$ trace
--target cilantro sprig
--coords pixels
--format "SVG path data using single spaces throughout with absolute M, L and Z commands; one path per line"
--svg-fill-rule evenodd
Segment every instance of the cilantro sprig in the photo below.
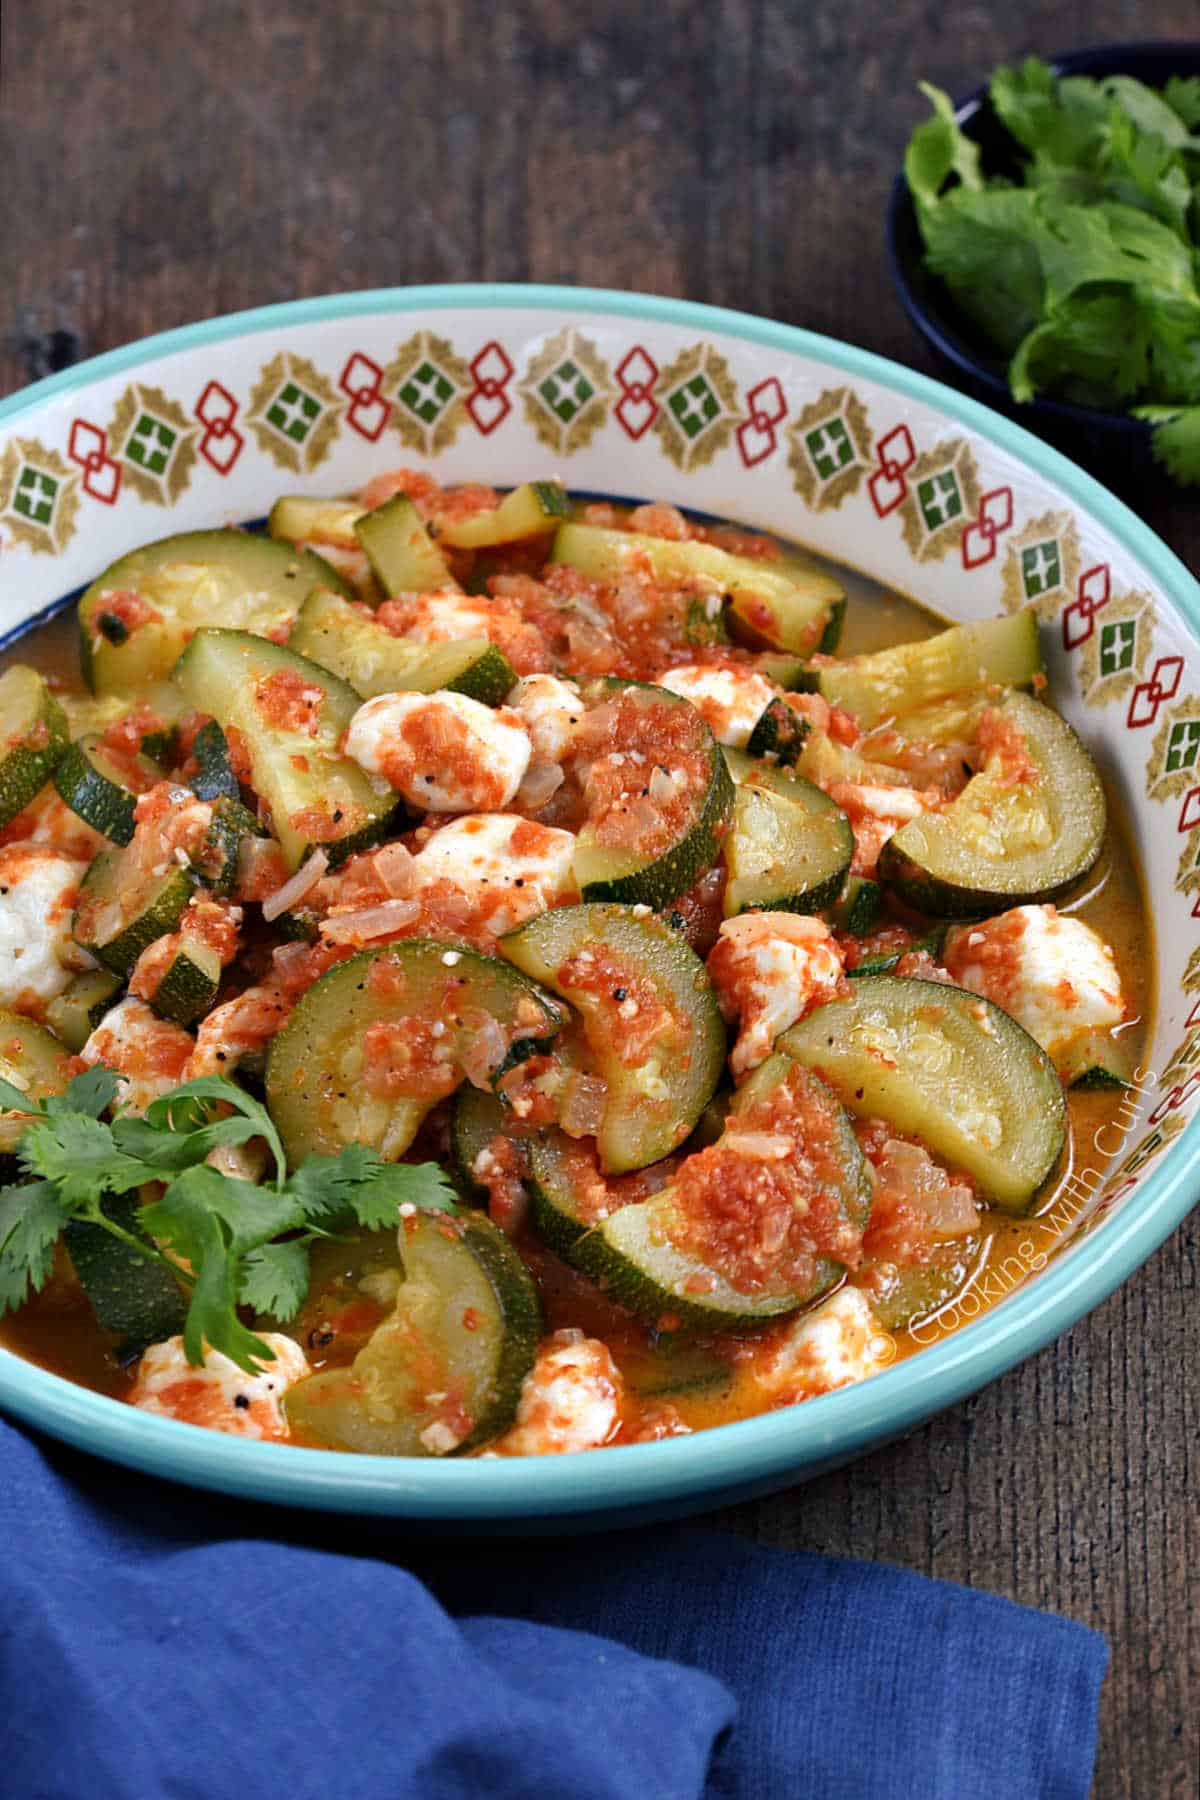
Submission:
M 117 1108 L 119 1081 L 102 1065 L 72 1078 L 63 1093 L 37 1101 L 0 1078 L 0 1109 L 28 1118 L 15 1152 L 25 1178 L 0 1189 L 0 1317 L 44 1287 L 53 1267 L 56 1246 L 69 1225 L 79 1222 L 98 1227 L 123 1244 L 130 1254 L 165 1266 L 186 1294 L 184 1345 L 189 1362 L 202 1364 L 206 1345 L 226 1354 L 247 1372 L 274 1358 L 270 1347 L 241 1321 L 240 1307 L 287 1322 L 307 1298 L 311 1244 L 356 1228 L 377 1230 L 398 1224 L 401 1206 L 453 1211 L 454 1191 L 436 1164 L 387 1164 L 365 1145 L 349 1144 L 337 1156 L 311 1156 L 289 1173 L 282 1143 L 265 1107 L 225 1076 L 208 1076 L 187 1082 L 153 1103 L 140 1118 Z M 240 1147 L 255 1138 L 266 1145 L 271 1174 L 261 1183 L 226 1173 L 206 1160 L 215 1151 Z M 108 1202 L 152 1183 L 161 1184 L 161 1193 L 138 1210 L 136 1232 L 121 1224 Z
M 988 88 L 992 108 L 1011 137 L 1011 160 L 1001 173 L 985 175 L 977 146 L 958 127 L 946 94 L 925 85 L 934 115 L 914 130 L 904 164 L 931 270 L 944 282 L 963 311 L 1008 358 L 1009 388 L 1019 402 L 1046 390 L 1086 404 L 1129 410 L 1152 425 L 1155 455 L 1179 483 L 1200 483 L 1200 79 L 1172 79 L 1160 93 L 1126 76 L 1058 78 L 1045 63 L 1031 57 L 1018 69 L 998 69 Z

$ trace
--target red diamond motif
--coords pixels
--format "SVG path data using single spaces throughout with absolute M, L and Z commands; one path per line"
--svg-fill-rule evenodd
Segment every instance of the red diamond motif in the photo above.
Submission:
M 391 404 L 381 393 L 384 370 L 364 353 L 355 352 L 348 359 L 340 375 L 338 385 L 351 403 L 347 410 L 347 421 L 357 433 L 372 442 L 377 441 L 385 428 L 391 413 Z
M 205 428 L 199 444 L 199 452 L 216 472 L 223 476 L 228 474 L 239 457 L 245 441 L 242 433 L 237 430 L 234 423 L 239 410 L 239 402 L 219 381 L 209 380 L 193 409 Z
M 622 396 L 614 409 L 616 418 L 627 435 L 635 441 L 641 438 L 654 422 L 660 408 L 652 393 L 659 373 L 658 365 L 640 345 L 635 345 L 624 357 L 615 372 Z
M 512 403 L 505 390 L 514 373 L 514 366 L 497 340 L 490 340 L 476 355 L 469 366 L 475 385 L 465 401 L 466 409 L 480 433 L 487 436 L 499 426 L 512 410 Z
M 781 385 L 777 378 L 769 377 L 760 382 L 747 392 L 748 416 L 738 428 L 735 434 L 744 465 L 749 469 L 766 459 L 777 447 L 776 428 L 786 416 L 787 406 Z
M 68 455 L 83 471 L 81 486 L 90 497 L 108 505 L 115 504 L 120 488 L 121 472 L 119 464 L 108 455 L 107 433 L 86 420 L 78 418 L 73 421 L 68 444 Z

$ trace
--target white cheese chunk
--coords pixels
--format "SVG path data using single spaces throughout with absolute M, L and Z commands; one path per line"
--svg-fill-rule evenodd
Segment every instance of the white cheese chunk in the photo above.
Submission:
M 520 680 L 507 695 L 507 703 L 519 716 L 532 741 L 535 754 L 542 760 L 561 763 L 570 749 L 572 736 L 585 710 L 576 684 L 548 674 L 534 674 Z
M 499 811 L 513 800 L 533 754 L 531 742 L 517 715 L 507 708 L 493 709 L 469 697 L 446 690 L 430 694 L 406 692 L 382 695 L 365 702 L 352 717 L 344 742 L 344 751 L 368 773 L 382 778 L 414 805 L 435 812 Z
M 721 668 L 704 665 L 683 665 L 659 677 L 659 684 L 691 702 L 703 716 L 719 743 L 731 747 L 744 749 L 760 716 L 777 692 L 767 679 L 753 670 Z
M 573 834 L 513 815 L 472 813 L 459 818 L 433 832 L 414 860 L 414 873 L 420 881 L 446 880 L 475 902 L 483 922 L 497 937 L 554 905 L 578 895 L 571 865 L 576 842 Z
M 192 1036 L 181 1027 L 159 1017 L 144 1001 L 128 996 L 104 1015 L 83 1046 L 80 1057 L 89 1065 L 104 1064 L 122 1077 L 117 1100 L 128 1110 L 142 1114 L 151 1103 L 184 1080 L 184 1070 L 194 1047 Z
M 438 591 L 425 594 L 405 595 L 404 638 L 420 643 L 459 642 L 468 639 L 489 637 L 495 617 L 487 598 L 471 596 L 455 591 Z
M 281 1401 L 289 1388 L 312 1373 L 300 1346 L 283 1334 L 265 1333 L 262 1340 L 276 1353 L 274 1361 L 263 1364 L 256 1374 L 248 1374 L 222 1353 L 207 1348 L 203 1366 L 193 1367 L 187 1361 L 181 1336 L 150 1346 L 140 1360 L 128 1402 L 143 1411 L 239 1436 L 262 1440 L 286 1440 L 290 1434 Z
M 607 1346 L 575 1329 L 556 1332 L 540 1346 L 533 1371 L 526 1377 L 513 1426 L 491 1446 L 492 1453 L 505 1456 L 572 1453 L 598 1448 L 609 1442 L 619 1425 L 622 1381 Z
M 777 1406 L 805 1400 L 864 1379 L 886 1367 L 896 1354 L 894 1342 L 878 1321 L 860 1289 L 846 1285 L 812 1311 L 768 1333 L 754 1355 L 754 1376 Z
M 1129 1016 L 1112 950 L 1094 929 L 1075 917 L 1061 915 L 1054 906 L 1021 906 L 982 922 L 955 928 L 947 936 L 942 959 L 953 980 L 1001 1006 L 1056 1060 L 1081 1032 L 1110 1029 Z
M 736 1078 L 761 1063 L 770 1053 L 775 1039 L 817 1005 L 833 997 L 843 975 L 842 957 L 828 927 L 816 918 L 783 912 L 746 913 L 723 923 L 707 964 L 725 1018 L 739 1021 L 739 1034 L 729 1061 Z
M 0 1006 L 34 1012 L 63 991 L 76 971 L 94 966 L 90 957 L 76 945 L 70 933 L 79 884 L 88 864 L 65 856 L 50 847 L 21 841 L 0 850 Z

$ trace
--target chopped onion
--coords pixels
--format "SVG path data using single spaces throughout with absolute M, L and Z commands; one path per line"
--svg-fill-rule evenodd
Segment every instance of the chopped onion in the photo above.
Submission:
M 648 783 L 649 797 L 657 805 L 665 805 L 674 799 L 679 789 L 680 779 L 678 775 L 669 773 L 657 765 L 651 773 Z
M 321 878 L 328 868 L 328 854 L 318 847 L 308 858 L 299 870 L 262 902 L 262 916 L 270 923 L 302 900 Z
M 392 899 L 372 906 L 335 914 L 321 923 L 320 929 L 322 937 L 334 943 L 349 943 L 366 942 L 406 928 L 416 920 L 420 912 L 419 902 L 415 899 Z
M 530 764 L 514 802 L 515 806 L 531 811 L 537 811 L 554 795 L 563 784 L 565 778 L 561 769 L 555 763 L 548 761 L 535 761 Z
M 749 1159 L 761 1161 L 776 1161 L 786 1159 L 794 1153 L 795 1145 L 792 1139 L 777 1134 L 747 1131 L 743 1132 L 731 1131 L 727 1129 L 721 1140 L 721 1148 Z
M 593 1136 L 598 1132 L 602 1120 L 607 1094 L 607 1083 L 600 1077 L 580 1074 L 572 1079 L 565 1092 L 559 1122 L 564 1132 L 573 1137 Z
M 466 1078 L 475 1086 L 485 1090 L 490 1088 L 491 1078 L 503 1061 L 509 1046 L 508 1040 L 498 1021 L 489 1016 L 483 1016 L 470 1033 L 460 1053 L 461 1064 Z

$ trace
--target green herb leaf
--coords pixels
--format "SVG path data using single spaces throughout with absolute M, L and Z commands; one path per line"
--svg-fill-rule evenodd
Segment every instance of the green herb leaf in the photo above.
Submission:
M 266 1108 L 238 1085 L 222 1076 L 202 1076 L 183 1084 L 151 1104 L 146 1113 L 146 1120 L 154 1130 L 190 1134 L 207 1131 L 205 1154 L 217 1145 L 244 1143 L 249 1136 L 260 1136 L 266 1141 L 276 1166 L 277 1180 L 282 1180 L 286 1170 L 286 1158 L 278 1134 Z M 211 1106 L 204 1102 L 230 1106 L 234 1117 L 214 1120 Z M 248 1121 L 254 1129 L 248 1132 L 240 1120 Z
M 309 1257 L 307 1243 L 294 1241 L 267 1244 L 248 1253 L 243 1262 L 239 1298 L 242 1304 L 282 1322 L 289 1320 L 299 1311 L 307 1296 L 309 1281 Z
M 929 84 L 922 83 L 921 90 L 934 108 L 934 117 L 916 128 L 906 151 L 905 170 L 909 186 L 919 206 L 934 207 L 947 181 L 954 175 L 966 188 L 978 190 L 983 188 L 979 148 L 962 133 L 955 120 L 952 102 L 944 92 Z
M 1153 423 L 1152 446 L 1154 454 L 1176 481 L 1184 485 L 1200 485 L 1200 405 L 1180 409 L 1161 406 L 1146 406 L 1135 409 L 1136 415 Z
M 145 1165 L 116 1149 L 111 1128 L 86 1114 L 66 1113 L 32 1121 L 19 1141 L 18 1160 L 29 1174 L 56 1183 L 60 1200 L 68 1212 L 92 1206 L 106 1193 L 123 1194 L 142 1184 L 148 1178 Z
M 374 1230 L 398 1225 L 401 1206 L 412 1205 L 420 1210 L 456 1211 L 456 1191 L 443 1170 L 434 1163 L 420 1164 L 383 1164 L 377 1173 L 351 1193 L 349 1204 L 356 1222 L 365 1229 Z
M 1175 113 L 1192 132 L 1200 132 L 1200 76 L 1180 77 L 1169 78 L 1164 91 L 1164 98 Z
M 43 1180 L 0 1189 L 0 1316 L 22 1304 L 31 1288 L 40 1292 L 53 1267 L 54 1247 L 70 1216 L 70 1209 L 61 1199 L 54 1181 Z
M 106 1065 L 98 1064 L 72 1077 L 61 1095 L 49 1095 L 42 1104 L 44 1112 L 51 1116 L 63 1113 L 81 1113 L 97 1119 L 116 1101 L 120 1086 L 118 1074 Z

